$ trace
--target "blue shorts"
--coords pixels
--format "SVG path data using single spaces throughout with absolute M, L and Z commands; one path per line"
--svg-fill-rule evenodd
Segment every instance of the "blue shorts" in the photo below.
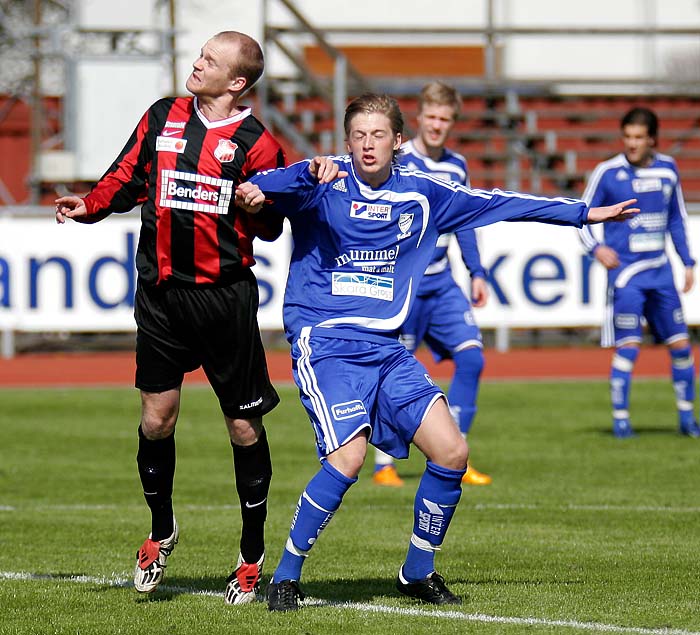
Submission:
M 401 330 L 401 341 L 409 351 L 414 352 L 422 341 L 426 342 L 430 348 L 436 361 L 451 359 L 456 352 L 472 346 L 483 347 L 482 336 L 473 316 L 471 305 L 457 284 L 453 283 L 431 294 L 417 297 L 409 315 Z
M 650 275 L 633 276 L 624 286 L 609 286 L 605 322 L 602 335 L 602 346 L 619 346 L 626 344 L 641 343 L 643 332 L 643 317 L 647 324 L 656 342 L 667 344 L 689 337 L 680 299 L 672 278 L 669 267 L 668 271 L 661 270 Z
M 303 328 L 301 336 L 291 345 L 294 379 L 299 388 L 301 401 L 309 416 L 315 432 L 319 457 L 323 458 L 353 438 L 363 429 L 367 429 L 372 444 L 396 458 L 406 458 L 413 436 L 430 408 L 444 393 L 432 380 L 425 368 L 398 340 L 388 337 L 386 343 L 318 336 Z

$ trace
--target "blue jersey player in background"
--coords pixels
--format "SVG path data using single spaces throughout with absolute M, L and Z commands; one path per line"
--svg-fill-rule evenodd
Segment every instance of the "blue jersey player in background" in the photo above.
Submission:
M 588 209 L 584 202 L 566 198 L 550 199 L 508 192 L 474 190 L 398 166 L 395 160 L 402 141 L 403 117 L 395 99 L 370 93 L 353 100 L 346 109 L 344 124 L 350 155 L 300 162 L 287 168 L 259 173 L 236 189 L 236 202 L 249 212 L 259 211 L 265 202 L 290 218 L 294 244 L 284 302 L 284 324 L 291 351 L 294 378 L 314 430 L 321 466 L 300 495 L 284 551 L 267 589 L 268 609 L 278 611 L 296 610 L 304 596 L 299 584 L 303 563 L 321 533 L 340 506 L 345 493 L 357 480 L 370 442 L 396 458 L 405 458 L 412 442 L 428 459 L 414 499 L 413 530 L 395 585 L 402 594 L 433 604 L 456 604 L 461 602 L 435 570 L 434 557 L 443 541 L 460 498 L 468 456 L 467 444 L 449 411 L 445 397 L 416 358 L 398 340 L 399 331 L 409 313 L 425 269 L 431 261 L 438 235 L 507 220 L 539 221 L 580 227 L 583 223 L 626 217 L 635 211 L 625 209 L 633 200 L 609 207 Z
M 638 199 L 639 214 L 626 222 L 605 226 L 603 238 L 599 242 L 588 227 L 581 228 L 580 235 L 585 249 L 608 270 L 607 305 L 601 340 L 603 347 L 615 346 L 610 377 L 610 384 L 613 413 L 613 434 L 621 439 L 634 435 L 629 416 L 631 378 L 642 340 L 643 317 L 648 324 L 656 340 L 666 344 L 670 352 L 672 381 L 676 397 L 680 434 L 699 437 L 700 431 L 694 417 L 695 377 L 694 361 L 680 299 L 674 283 L 672 268 L 665 247 L 668 233 L 685 268 L 683 292 L 688 292 L 693 287 L 695 262 L 690 253 L 686 228 L 686 211 L 677 166 L 672 157 L 655 152 L 658 132 L 658 119 L 654 112 L 646 108 L 633 108 L 621 120 L 623 152 L 597 166 L 591 176 L 582 197 L 590 206 L 605 205 L 622 198 L 633 196 Z
M 479 381 L 484 365 L 482 336 L 474 318 L 472 307 L 484 307 L 488 299 L 488 289 L 485 270 L 481 263 L 476 234 L 473 229 L 465 229 L 454 233 L 471 280 L 471 304 L 453 277 L 448 257 L 448 249 L 452 233 L 439 236 L 433 257 L 419 286 L 415 302 L 401 330 L 401 341 L 413 354 L 423 340 L 428 344 L 436 361 L 452 359 L 454 363 L 454 373 L 447 396 L 450 409 L 463 435 L 467 436 L 476 413 Z M 466 158 L 444 146 L 457 118 L 461 105 L 461 98 L 454 88 L 441 82 L 431 82 L 422 89 L 419 98 L 418 127 L 416 136 L 402 145 L 398 159 L 399 163 L 413 170 L 420 170 L 447 181 L 470 187 Z M 389 455 L 376 449 L 373 480 L 377 485 L 399 486 L 403 484 Z M 491 483 L 491 477 L 476 470 L 470 462 L 462 482 L 473 485 L 486 485 Z

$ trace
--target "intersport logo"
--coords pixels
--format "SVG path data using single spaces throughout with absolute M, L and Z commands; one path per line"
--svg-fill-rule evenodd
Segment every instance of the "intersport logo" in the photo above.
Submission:
M 391 220 L 391 212 L 392 206 L 390 205 L 375 204 L 362 202 L 352 201 L 349 215 L 353 218 L 357 218 L 375 221 L 387 222 Z

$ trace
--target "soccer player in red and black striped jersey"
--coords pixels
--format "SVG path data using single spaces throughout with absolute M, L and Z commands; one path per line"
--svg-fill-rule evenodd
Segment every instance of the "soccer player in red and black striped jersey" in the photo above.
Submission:
M 255 40 L 241 33 L 230 31 L 217 34 L 204 45 L 185 86 L 194 97 L 162 98 L 146 111 L 117 159 L 86 197 L 64 196 L 56 200 L 56 221 L 63 224 L 68 217 L 83 223 L 97 222 L 113 212 L 127 212 L 140 204 L 142 222 L 136 259 L 138 282 L 134 308 L 137 327 L 135 386 L 140 389 L 142 405 L 137 462 L 145 498 L 152 514 L 151 532 L 136 556 L 135 587 L 140 592 L 153 592 L 162 579 L 167 559 L 178 540 L 178 527 L 173 512 L 172 495 L 175 466 L 174 432 L 180 405 L 180 391 L 184 374 L 202 366 L 220 402 L 233 448 L 235 480 L 241 505 L 242 529 L 237 567 L 227 581 L 226 603 L 236 604 L 254 601 L 262 571 L 267 498 L 272 471 L 269 448 L 262 419 L 280 400 L 270 381 L 257 321 L 258 287 L 250 267 L 254 264 L 252 244 L 255 236 L 271 241 L 278 237 L 283 226 L 280 217 L 247 214 L 234 204 L 235 187 L 259 171 L 284 166 L 283 149 L 259 121 L 238 100 L 261 76 L 264 66 L 262 50 Z

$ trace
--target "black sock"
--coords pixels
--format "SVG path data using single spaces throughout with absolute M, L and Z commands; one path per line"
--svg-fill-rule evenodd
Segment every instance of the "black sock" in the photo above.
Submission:
M 257 442 L 249 446 L 241 446 L 232 443 L 237 492 L 239 497 L 241 508 L 242 525 L 240 547 L 241 553 L 245 562 L 254 563 L 258 561 L 264 552 L 264 528 L 267 512 L 267 499 L 272 473 L 270 452 L 264 427 Z
M 151 531 L 153 540 L 161 540 L 170 536 L 173 532 L 173 516 L 172 497 L 175 467 L 175 448 L 174 433 L 166 438 L 158 440 L 148 440 L 139 425 L 138 433 L 139 437 L 139 444 L 137 456 L 137 463 L 145 499 L 151 511 L 152 519 L 152 527 Z

